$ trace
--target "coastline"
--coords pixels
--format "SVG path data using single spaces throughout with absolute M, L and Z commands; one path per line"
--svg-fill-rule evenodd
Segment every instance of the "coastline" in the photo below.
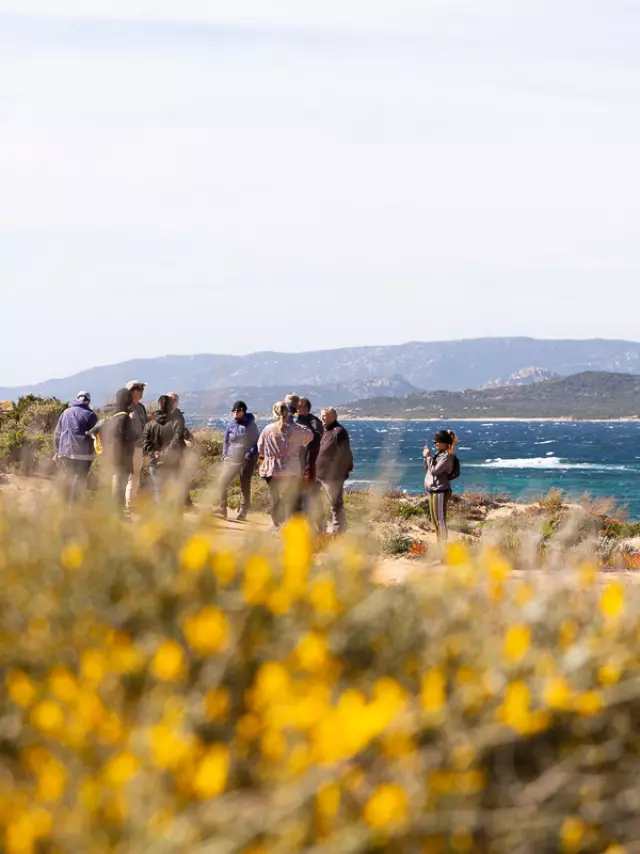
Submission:
M 596 418 L 536 417 L 496 417 L 488 415 L 484 417 L 459 417 L 451 416 L 421 417 L 408 417 L 400 418 L 396 417 L 366 416 L 358 416 L 344 415 L 340 417 L 345 421 L 358 421 L 367 422 L 374 421 L 397 422 L 406 422 L 410 421 L 430 423 L 448 421 L 476 423 L 483 423 L 487 422 L 502 423 L 512 422 L 521 423 L 629 423 L 636 422 L 640 424 L 640 417 L 629 416 L 614 418 Z

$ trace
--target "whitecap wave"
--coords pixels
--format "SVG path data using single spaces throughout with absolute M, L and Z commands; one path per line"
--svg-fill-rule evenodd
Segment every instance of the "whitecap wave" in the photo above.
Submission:
M 543 441 L 538 441 L 533 444 L 537 445 L 545 445 L 552 444 L 557 440 L 545 440 Z
M 636 471 L 627 466 L 621 465 L 612 466 L 606 464 L 584 463 L 572 463 L 559 457 L 545 457 L 505 459 L 504 458 L 488 459 L 483 463 L 466 463 L 465 467 L 472 467 L 492 469 L 527 469 L 550 470 L 586 470 L 606 472 L 617 471 Z

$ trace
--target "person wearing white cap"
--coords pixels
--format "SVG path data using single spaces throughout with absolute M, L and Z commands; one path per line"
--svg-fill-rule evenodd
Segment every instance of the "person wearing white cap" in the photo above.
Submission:
M 97 424 L 97 416 L 90 407 L 91 395 L 86 391 L 80 391 L 71 406 L 62 413 L 55 428 L 54 436 L 56 455 L 64 474 L 67 496 L 70 503 L 77 501 L 85 486 L 95 454 L 93 439 L 86 434 Z
M 130 411 L 135 430 L 136 440 L 133 463 L 133 470 L 129 478 L 126 489 L 126 508 L 129 512 L 136 500 L 140 482 L 140 478 L 143 462 L 142 442 L 144 430 L 148 420 L 147 410 L 141 401 L 147 384 L 141 381 L 134 380 L 128 382 L 125 387 L 132 393 L 133 402 Z

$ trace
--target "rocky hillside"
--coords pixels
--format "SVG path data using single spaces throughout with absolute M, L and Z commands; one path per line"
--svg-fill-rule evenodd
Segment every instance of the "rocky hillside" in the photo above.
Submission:
M 293 388 L 314 388 L 387 377 L 400 378 L 409 385 L 422 390 L 479 388 L 498 377 L 508 377 L 531 365 L 564 376 L 586 371 L 604 371 L 640 374 L 640 343 L 594 339 L 583 341 L 518 338 L 485 338 L 439 342 L 413 342 L 401 345 L 348 348 L 301 353 L 264 352 L 241 356 L 218 355 L 166 356 L 89 369 L 70 377 L 14 388 L 0 388 L 0 399 L 17 397 L 28 393 L 69 399 L 80 389 L 89 389 L 97 402 L 103 402 L 129 379 L 140 379 L 149 383 L 149 397 L 169 390 L 180 392 L 215 391 L 232 388 L 260 388 L 282 386 Z
M 530 385 L 457 392 L 445 391 L 414 393 L 399 399 L 377 399 L 355 402 L 342 408 L 340 417 L 411 418 L 437 419 L 476 418 L 599 418 L 637 417 L 640 413 L 640 376 L 603 372 L 584 372 L 573 376 L 543 381 Z
M 550 379 L 555 379 L 560 376 L 553 371 L 543 368 L 531 366 L 512 373 L 508 378 L 500 378 L 489 382 L 482 386 L 483 389 L 490 388 L 515 386 L 528 385 Z

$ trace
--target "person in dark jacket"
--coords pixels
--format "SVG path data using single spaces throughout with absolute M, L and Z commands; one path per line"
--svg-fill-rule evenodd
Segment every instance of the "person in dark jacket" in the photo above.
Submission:
M 127 382 L 126 387 L 132 393 L 132 402 L 130 410 L 132 417 L 132 422 L 136 436 L 136 443 L 134 451 L 133 468 L 126 487 L 126 506 L 129 511 L 135 503 L 140 484 L 143 457 L 142 448 L 142 438 L 148 418 L 147 409 L 142 402 L 143 395 L 147 384 L 137 380 Z
M 331 509 L 331 516 L 332 534 L 343 533 L 346 528 L 346 517 L 344 507 L 344 484 L 354 467 L 349 435 L 346 429 L 338 423 L 336 410 L 332 408 L 324 408 L 321 413 L 324 430 L 321 437 L 318 455 L 316 461 L 316 476 L 323 492 L 327 499 Z
M 105 461 L 112 474 L 112 494 L 118 506 L 123 512 L 128 510 L 126 503 L 126 492 L 129 476 L 133 473 L 134 463 L 134 454 L 138 441 L 138 434 L 132 418 L 131 408 L 133 401 L 131 390 L 122 387 L 116 394 L 115 404 L 112 408 L 112 414 L 98 423 L 90 433 L 98 435 L 103 446 Z
M 67 497 L 70 503 L 76 502 L 84 490 L 95 455 L 94 443 L 89 433 L 98 422 L 97 416 L 91 409 L 91 394 L 86 391 L 80 391 L 71 406 L 62 413 L 55 428 L 54 436 L 56 457 L 60 464 L 65 477 Z
M 175 402 L 169 395 L 162 395 L 158 400 L 154 418 L 146 424 L 143 434 L 142 446 L 143 454 L 149 458 L 149 470 L 154 489 L 154 495 L 157 503 L 160 499 L 162 488 L 168 479 L 179 480 L 181 473 L 181 466 L 185 449 L 184 420 L 174 417 L 175 411 Z
M 317 500 L 319 488 L 316 478 L 316 463 L 320 447 L 321 438 L 324 428 L 321 419 L 311 413 L 311 403 L 307 397 L 301 397 L 298 402 L 298 414 L 295 422 L 313 431 L 313 441 L 302 450 L 303 474 L 304 480 L 297 508 L 298 512 L 306 512 L 311 519 L 317 515 Z
M 434 526 L 438 540 L 446 540 L 448 536 L 447 521 L 448 507 L 452 492 L 450 479 L 454 466 L 454 451 L 457 438 L 454 432 L 449 430 L 440 430 L 435 433 L 435 446 L 436 452 L 434 456 L 427 444 L 423 451 L 425 474 L 425 487 L 428 493 L 431 520 Z
M 179 407 L 179 395 L 175 392 L 169 392 L 168 397 L 172 399 L 174 406 L 171 414 L 171 418 L 179 422 L 183 433 L 186 449 L 193 448 L 195 440 L 193 434 L 187 426 L 184 414 Z M 190 485 L 195 471 L 197 467 L 197 455 L 193 454 L 189 455 L 185 454 L 184 459 L 183 472 L 183 476 L 185 480 L 185 506 L 189 508 L 194 507 L 190 492 L 191 488 Z
M 219 505 L 216 515 L 226 519 L 227 515 L 227 501 L 228 489 L 236 477 L 240 477 L 241 503 L 236 517 L 237 521 L 244 521 L 250 508 L 251 494 L 251 482 L 256 467 L 258 455 L 257 446 L 259 431 L 253 415 L 247 412 L 247 404 L 240 400 L 234 403 L 232 410 L 233 419 L 226 424 L 222 453 L 222 468 L 218 485 L 218 497 Z

